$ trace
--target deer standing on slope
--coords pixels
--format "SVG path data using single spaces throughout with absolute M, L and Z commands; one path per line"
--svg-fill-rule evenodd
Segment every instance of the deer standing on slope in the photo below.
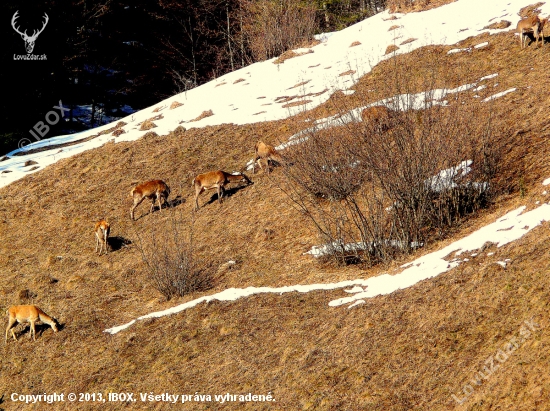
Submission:
M 56 320 L 48 315 L 38 307 L 34 305 L 20 305 L 18 306 L 12 306 L 7 310 L 8 320 L 8 325 L 6 330 L 5 341 L 7 344 L 8 333 L 11 329 L 12 337 L 17 341 L 13 328 L 19 323 L 30 322 L 30 336 L 36 342 L 35 333 L 35 323 L 39 320 L 46 324 L 50 325 L 55 332 L 59 331 L 57 327 L 58 324 Z
M 283 159 L 276 149 L 272 146 L 261 141 L 258 141 L 255 146 L 255 157 L 253 163 L 253 174 L 255 174 L 255 168 L 257 161 L 261 169 L 263 169 L 262 164 L 262 160 L 266 160 L 266 167 L 269 174 L 269 160 L 275 161 L 279 163 L 283 163 Z
M 222 200 L 223 194 L 224 193 L 226 185 L 233 182 L 244 182 L 248 185 L 253 183 L 244 173 L 232 174 L 220 170 L 218 171 L 213 171 L 201 174 L 195 177 L 192 182 L 192 185 L 195 189 L 195 211 L 199 210 L 198 197 L 203 191 L 217 188 L 218 199 L 221 204 Z
M 516 28 L 516 31 L 519 32 L 520 38 L 520 43 L 521 49 L 527 46 L 527 33 L 533 33 L 537 46 L 538 44 L 539 37 L 542 37 L 542 45 L 544 45 L 544 38 L 542 34 L 542 31 L 544 24 L 547 20 L 546 18 L 543 24 L 537 16 L 530 16 L 519 21 Z
M 96 240 L 96 253 L 99 247 L 99 254 L 100 256 L 105 245 L 105 253 L 108 254 L 108 239 L 110 232 L 110 225 L 107 221 L 103 219 L 96 223 L 94 229 Z
M 131 195 L 133 199 L 133 205 L 130 211 L 131 219 L 134 220 L 134 209 L 146 198 L 152 199 L 152 203 L 150 211 L 152 213 L 155 205 L 155 201 L 158 200 L 159 210 L 160 212 L 162 208 L 161 199 L 164 199 L 164 203 L 167 204 L 167 200 L 170 193 L 170 189 L 164 181 L 160 180 L 153 180 L 138 185 L 131 190 Z

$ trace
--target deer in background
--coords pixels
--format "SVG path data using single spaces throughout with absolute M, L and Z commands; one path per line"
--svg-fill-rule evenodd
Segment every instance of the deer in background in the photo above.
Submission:
M 219 203 L 221 203 L 226 184 L 234 182 L 244 182 L 248 185 L 253 183 L 244 173 L 232 174 L 220 170 L 218 171 L 212 171 L 198 175 L 192 180 L 192 185 L 195 189 L 195 211 L 199 210 L 198 198 L 201 193 L 206 190 L 217 188 L 217 191 Z
M 275 161 L 279 163 L 283 163 L 283 159 L 276 149 L 272 146 L 268 144 L 263 143 L 262 141 L 258 141 L 255 146 L 255 157 L 253 163 L 253 174 L 255 174 L 255 168 L 257 161 L 261 169 L 263 169 L 262 164 L 262 159 L 266 161 L 267 172 L 269 173 L 269 160 Z
M 544 23 L 542 23 L 538 16 L 530 16 L 519 21 L 517 25 L 516 31 L 519 32 L 521 49 L 527 46 L 527 34 L 532 32 L 534 36 L 537 46 L 538 44 L 539 37 L 542 37 L 542 46 L 544 42 L 544 38 L 542 35 L 542 31 L 544 24 L 548 20 L 544 18 Z
M 164 199 L 164 203 L 167 204 L 167 200 L 170 193 L 170 189 L 164 181 L 160 180 L 153 180 L 138 185 L 130 191 L 133 199 L 133 205 L 130 211 L 131 219 L 134 220 L 134 209 L 146 198 L 152 199 L 152 203 L 150 211 L 152 213 L 155 205 L 155 201 L 158 200 L 159 208 L 160 212 L 162 208 L 161 199 Z
M 99 247 L 99 255 L 102 255 L 103 246 L 105 246 L 105 253 L 108 254 L 108 237 L 110 233 L 110 225 L 107 221 L 103 219 L 96 223 L 94 231 L 96 238 L 96 253 Z
M 395 116 L 395 112 L 387 107 L 382 105 L 378 105 L 365 108 L 361 113 L 362 121 L 366 122 L 368 127 L 372 127 L 375 131 L 382 132 L 388 131 L 392 127 L 391 122 L 392 118 Z
M 18 17 L 18 10 L 13 15 L 11 23 L 14 30 L 19 34 L 20 34 L 25 43 L 25 47 L 28 54 L 32 54 L 35 44 L 35 42 L 39 34 L 43 31 L 49 20 L 48 14 L 44 13 L 45 20 L 41 29 L 39 30 L 34 30 L 32 36 L 28 36 L 26 32 L 21 32 L 17 26 L 16 28 L 16 21 Z
M 18 323 L 30 322 L 30 336 L 36 342 L 35 333 L 35 323 L 39 320 L 46 324 L 50 325 L 55 332 L 59 331 L 57 327 L 58 324 L 56 320 L 48 315 L 38 307 L 34 305 L 20 305 L 18 306 L 11 306 L 6 312 L 9 318 L 8 321 L 8 325 L 6 330 L 5 341 L 7 344 L 8 333 L 11 329 L 12 337 L 17 341 L 13 328 Z

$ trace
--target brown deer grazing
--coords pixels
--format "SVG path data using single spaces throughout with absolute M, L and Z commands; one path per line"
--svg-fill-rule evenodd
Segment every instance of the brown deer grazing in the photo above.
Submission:
M 96 253 L 99 247 L 99 254 L 100 256 L 105 245 L 105 253 L 108 254 L 108 239 L 110 232 L 110 224 L 105 220 L 101 220 L 95 224 L 95 229 L 94 229 L 96 240 Z
M 542 30 L 544 25 L 538 17 L 539 16 L 530 16 L 519 21 L 517 25 L 516 31 L 520 33 L 520 43 L 521 49 L 527 46 L 527 33 L 533 33 L 537 46 L 538 44 L 539 37 L 542 37 L 542 45 L 544 45 L 544 38 L 542 35 Z
M 233 182 L 244 182 L 248 184 L 252 184 L 252 182 L 244 173 L 232 174 L 220 170 L 218 171 L 213 171 L 201 174 L 195 177 L 192 182 L 192 185 L 195 189 L 195 211 L 199 210 L 198 198 L 201 193 L 206 190 L 217 188 L 218 199 L 221 204 L 222 200 L 223 194 L 224 193 L 226 185 Z
M 361 113 L 362 120 L 367 123 L 368 127 L 371 127 L 377 131 L 381 132 L 385 132 L 391 128 L 391 121 L 395 114 L 392 110 L 385 106 L 379 105 L 365 108 Z
M 59 331 L 57 327 L 58 324 L 56 320 L 45 313 L 38 307 L 34 305 L 20 305 L 18 306 L 11 306 L 7 311 L 7 315 L 9 316 L 8 325 L 6 330 L 5 341 L 7 344 L 8 333 L 11 329 L 12 337 L 17 341 L 13 328 L 19 323 L 30 322 L 30 336 L 36 342 L 35 333 L 35 323 L 39 320 L 46 324 L 50 325 L 55 332 Z
M 164 199 L 164 203 L 167 204 L 168 197 L 170 194 L 170 189 L 164 181 L 160 180 L 153 180 L 148 182 L 137 185 L 131 192 L 131 195 L 133 199 L 133 205 L 130 211 L 131 219 L 134 220 L 134 209 L 146 198 L 151 199 L 152 203 L 150 212 L 153 212 L 156 200 L 158 200 L 159 208 L 160 212 L 162 208 L 161 199 Z
M 268 144 L 263 143 L 262 141 L 258 141 L 255 146 L 255 156 L 253 164 L 253 174 L 255 174 L 255 168 L 257 161 L 261 169 L 263 169 L 261 161 L 265 159 L 266 163 L 267 172 L 269 173 L 269 160 L 275 161 L 279 163 L 283 163 L 283 159 L 276 149 L 272 146 Z

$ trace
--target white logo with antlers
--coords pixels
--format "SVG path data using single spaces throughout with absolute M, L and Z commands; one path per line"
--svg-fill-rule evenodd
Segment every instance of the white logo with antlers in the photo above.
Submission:
M 17 26 L 16 28 L 16 20 L 19 16 L 18 15 L 18 11 L 16 11 L 12 18 L 12 26 L 17 33 L 20 34 L 22 38 L 25 42 L 25 47 L 28 54 L 32 53 L 34 48 L 35 42 L 39 34 L 43 31 L 49 20 L 48 14 L 44 13 L 45 20 L 41 29 L 39 30 L 34 30 L 31 36 L 27 35 L 26 30 L 22 33 Z

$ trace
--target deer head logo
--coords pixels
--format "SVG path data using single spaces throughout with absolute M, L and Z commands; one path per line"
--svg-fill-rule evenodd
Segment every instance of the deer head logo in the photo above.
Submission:
M 16 11 L 12 18 L 11 24 L 15 31 L 20 34 L 22 38 L 25 42 L 25 47 L 28 54 L 31 54 L 34 48 L 35 42 L 39 34 L 43 31 L 49 20 L 48 14 L 44 13 L 45 20 L 41 29 L 39 30 L 34 30 L 32 36 L 28 36 L 26 32 L 21 32 L 17 26 L 16 28 L 16 21 L 18 17 L 18 11 Z

